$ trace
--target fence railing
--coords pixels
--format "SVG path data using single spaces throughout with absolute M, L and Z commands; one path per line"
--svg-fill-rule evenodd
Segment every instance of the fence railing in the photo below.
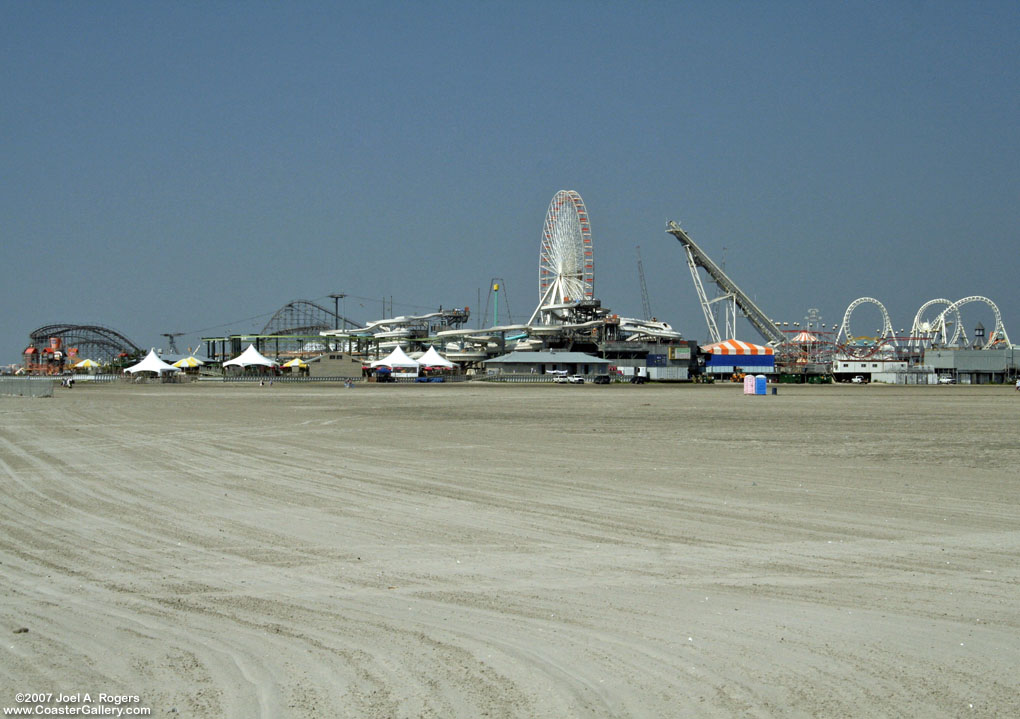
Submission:
M 364 382 L 364 377 L 320 376 L 283 376 L 261 375 L 225 375 L 218 378 L 203 378 L 203 380 L 210 379 L 216 381 L 249 383 L 253 382 L 294 383 L 321 382 L 339 383 L 350 382 Z
M 491 382 L 516 383 L 554 383 L 556 376 L 547 374 L 523 374 L 508 373 L 504 374 L 498 374 L 476 377 L 477 380 Z M 591 383 L 596 375 L 579 375 L 584 377 L 586 383 Z
M 368 382 L 367 378 L 363 377 L 323 376 L 281 376 L 259 375 L 226 375 L 219 378 L 203 378 L 203 380 L 212 379 L 217 381 L 251 383 L 251 382 L 276 383 L 284 382 L 297 383 L 320 382 L 334 383 L 357 382 Z M 461 375 L 445 376 L 441 379 L 443 383 L 463 382 L 476 378 Z M 394 383 L 417 383 L 419 378 L 409 377 L 399 377 L 379 384 Z
M 13 377 L 0 377 L 0 395 L 9 396 L 36 397 L 52 397 L 56 380 L 45 378 Z
M 488 382 L 515 383 L 549 383 L 553 382 L 552 376 L 524 374 L 499 374 L 497 375 L 487 375 L 477 379 Z

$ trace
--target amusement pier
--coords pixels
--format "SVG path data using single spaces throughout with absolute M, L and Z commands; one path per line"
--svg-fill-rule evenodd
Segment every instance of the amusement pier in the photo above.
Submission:
M 51 324 L 32 331 L 18 373 L 33 375 L 75 375 L 97 380 L 120 376 L 175 381 L 199 379 L 251 380 L 269 377 L 295 381 L 455 381 L 556 382 L 571 378 L 576 382 L 695 382 L 740 381 L 751 375 L 789 383 L 878 382 L 897 384 L 1004 383 L 1017 378 L 1020 358 L 1008 336 L 999 308 L 989 297 L 933 298 L 920 304 L 909 329 L 896 330 L 884 305 L 873 296 L 850 301 L 840 324 L 825 324 L 816 310 L 809 310 L 803 324 L 774 321 L 677 222 L 669 222 L 666 229 L 686 263 L 703 313 L 708 342 L 689 340 L 669 323 L 652 315 L 638 247 L 637 265 L 642 295 L 642 317 L 624 317 L 605 307 L 596 295 L 594 247 L 588 210 L 578 191 L 561 190 L 551 199 L 540 234 L 537 302 L 526 322 L 500 321 L 501 281 L 491 281 L 486 306 L 473 324 L 469 306 L 364 321 L 346 316 L 346 293 L 331 294 L 332 303 L 296 299 L 277 310 L 259 333 L 203 337 L 200 348 L 182 354 L 175 343 L 180 333 L 166 332 L 167 348 L 148 352 L 114 329 L 95 325 Z M 877 308 L 883 326 L 874 332 L 855 332 L 853 313 L 865 304 Z M 994 319 L 990 330 L 978 322 L 968 333 L 961 310 L 974 302 L 989 307 Z M 739 336 L 737 318 L 744 318 L 753 336 Z M 162 365 L 141 364 L 147 353 Z M 492 325 L 484 328 L 479 318 L 488 318 L 491 306 Z

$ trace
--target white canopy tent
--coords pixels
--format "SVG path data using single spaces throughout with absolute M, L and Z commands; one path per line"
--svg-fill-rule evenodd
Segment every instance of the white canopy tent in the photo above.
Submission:
M 371 362 L 370 365 L 373 368 L 384 366 L 396 369 L 412 368 L 417 370 L 420 362 L 409 357 L 400 346 L 396 346 L 385 358 Z
M 274 367 L 277 364 L 263 355 L 255 348 L 253 344 L 249 344 L 249 346 L 237 357 L 224 362 L 222 366 L 227 367 L 234 366 L 242 368 L 252 366 Z
M 441 367 L 451 369 L 456 367 L 457 365 L 444 357 L 436 350 L 434 346 L 430 346 L 428 350 L 416 361 L 423 367 Z
M 159 375 L 168 372 L 178 372 L 182 370 L 165 362 L 158 357 L 154 349 L 150 349 L 150 351 L 144 359 L 138 363 L 123 370 L 126 372 L 134 374 L 140 372 L 153 372 Z

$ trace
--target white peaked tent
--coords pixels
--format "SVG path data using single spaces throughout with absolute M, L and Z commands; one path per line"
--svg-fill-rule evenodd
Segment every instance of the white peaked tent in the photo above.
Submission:
M 428 350 L 416 361 L 423 367 L 436 367 L 453 368 L 457 365 L 440 355 L 434 346 L 430 346 Z
M 370 366 L 374 368 L 382 366 L 393 368 L 412 368 L 416 370 L 419 366 L 419 361 L 413 359 L 408 356 L 398 344 L 391 353 L 384 358 L 371 362 Z
M 125 368 L 125 372 L 133 373 L 144 372 L 154 372 L 160 375 L 166 372 L 178 372 L 182 370 L 165 362 L 157 356 L 155 350 L 150 349 L 150 351 L 144 359 L 131 367 Z
M 249 344 L 249 346 L 237 357 L 223 363 L 223 367 L 235 366 L 239 367 L 258 366 L 272 367 L 277 364 L 270 360 L 260 353 L 255 348 L 253 344 Z

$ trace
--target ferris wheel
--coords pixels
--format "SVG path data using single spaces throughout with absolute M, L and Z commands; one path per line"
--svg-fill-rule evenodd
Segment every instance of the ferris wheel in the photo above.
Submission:
M 573 303 L 594 298 L 594 269 L 592 243 L 588 214 L 582 198 L 576 191 L 561 190 L 555 194 L 549 206 L 544 225 L 540 248 L 539 269 L 539 307 Z

